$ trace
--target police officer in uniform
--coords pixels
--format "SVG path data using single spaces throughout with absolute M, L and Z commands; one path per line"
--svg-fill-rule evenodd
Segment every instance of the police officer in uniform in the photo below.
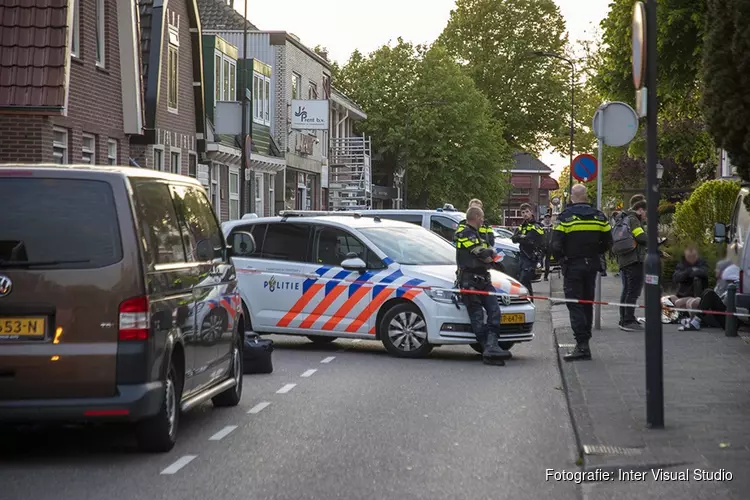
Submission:
M 490 248 L 494 248 L 495 240 L 495 235 L 493 230 L 491 226 L 487 223 L 483 222 L 478 231 L 483 240 L 488 244 Z M 475 206 L 483 210 L 483 202 L 478 199 L 473 199 L 469 202 L 468 209 Z M 457 226 L 456 232 L 460 232 L 466 228 L 467 220 L 465 219 L 458 223 L 458 228 Z
M 591 206 L 587 201 L 586 187 L 582 184 L 572 186 L 571 202 L 559 216 L 551 238 L 551 250 L 561 263 L 564 277 L 564 291 L 566 299 L 594 300 L 596 277 L 600 270 L 600 257 L 610 250 L 612 244 L 611 227 L 605 214 Z M 592 335 L 593 304 L 567 303 L 571 323 L 577 346 L 563 357 L 566 361 L 585 360 L 591 359 L 589 341 Z
M 467 217 L 466 224 L 462 230 L 456 232 L 454 240 L 457 251 L 458 276 L 457 280 L 459 287 L 463 290 L 471 290 L 495 292 L 489 271 L 491 267 L 496 253 L 483 237 L 479 231 L 484 221 L 484 214 L 482 209 L 477 206 L 472 206 L 467 211 Z M 498 339 L 501 313 L 496 296 L 470 293 L 462 293 L 462 299 L 467 308 L 471 323 L 472 329 L 478 341 L 483 347 L 483 362 L 487 364 L 504 365 L 504 360 L 511 358 L 509 351 L 499 348 Z M 484 323 L 484 313 L 485 309 L 487 313 L 487 324 Z
M 532 282 L 536 274 L 537 264 L 544 254 L 543 249 L 545 245 L 545 234 L 544 230 L 535 219 L 529 204 L 525 203 L 520 206 L 522 216 L 524 220 L 522 224 L 517 228 L 512 238 L 513 242 L 519 244 L 521 256 L 520 261 L 520 274 L 519 281 L 527 288 L 529 295 L 534 296 Z

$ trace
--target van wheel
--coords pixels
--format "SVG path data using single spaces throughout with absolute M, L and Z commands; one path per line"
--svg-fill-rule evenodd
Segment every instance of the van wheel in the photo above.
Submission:
M 504 350 L 509 351 L 515 344 L 515 342 L 498 342 L 499 347 Z M 483 353 L 483 347 L 481 344 L 477 343 L 473 343 L 469 345 L 478 353 L 481 354 Z
M 337 340 L 337 337 L 322 336 L 316 335 L 308 335 L 307 338 L 313 342 L 315 344 L 322 345 L 331 343 L 336 340 Z
M 170 362 L 170 365 L 165 382 L 165 396 L 158 414 L 137 423 L 136 428 L 136 436 L 139 449 L 146 452 L 161 453 L 170 451 L 175 446 L 180 414 L 180 405 L 182 382 L 182 377 L 175 368 L 174 362 Z
M 433 347 L 429 342 L 427 336 L 427 325 L 421 312 L 413 303 L 402 303 L 391 308 L 384 314 L 378 327 L 380 331 L 380 337 L 386 350 L 394 356 L 406 358 L 419 358 L 427 356 L 431 351 Z
M 242 396 L 243 382 L 243 348 L 244 344 L 242 339 L 239 335 L 232 353 L 232 362 L 230 374 L 235 381 L 235 385 L 229 389 L 213 397 L 212 402 L 215 407 L 230 407 L 237 406 L 241 400 Z

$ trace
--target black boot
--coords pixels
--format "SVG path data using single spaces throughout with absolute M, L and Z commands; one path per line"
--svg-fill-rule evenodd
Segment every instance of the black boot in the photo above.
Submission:
M 497 333 L 489 331 L 483 352 L 483 362 L 486 364 L 504 366 L 504 361 L 512 357 L 509 351 L 505 350 L 499 347 Z
M 579 342 L 574 349 L 569 352 L 564 356 L 564 360 L 566 361 L 591 360 L 591 354 L 588 342 Z

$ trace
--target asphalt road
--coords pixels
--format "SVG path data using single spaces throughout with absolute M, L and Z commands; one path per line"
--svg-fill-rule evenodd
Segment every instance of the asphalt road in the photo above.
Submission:
M 546 468 L 576 471 L 574 440 L 555 359 L 547 305 L 541 304 L 535 342 L 514 347 L 514 358 L 503 367 L 485 366 L 468 346 L 435 349 L 427 360 L 394 359 L 376 342 L 343 340 L 318 348 L 303 338 L 275 336 L 274 374 L 245 376 L 244 398 L 239 407 L 214 410 L 209 403 L 183 416 L 177 445 L 171 453 L 156 455 L 138 454 L 128 433 L 117 429 L 79 429 L 16 431 L 0 433 L 0 500 L 60 500 L 259 499 L 263 500 L 344 499 L 513 499 L 580 499 L 580 487 L 571 482 L 545 481 Z

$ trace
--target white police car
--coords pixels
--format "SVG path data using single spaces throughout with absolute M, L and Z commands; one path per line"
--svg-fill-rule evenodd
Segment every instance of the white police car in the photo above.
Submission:
M 374 217 L 363 217 L 355 212 L 321 212 L 291 211 L 276 217 L 237 220 L 224 223 L 222 227 L 228 242 L 234 249 L 233 257 L 246 316 L 250 318 L 252 329 L 260 333 L 280 333 L 306 336 L 315 342 L 326 343 L 341 337 L 380 340 L 389 352 L 399 357 L 419 357 L 427 355 L 434 346 L 446 344 L 472 344 L 478 349 L 465 306 L 456 306 L 448 289 L 453 288 L 456 269 L 454 247 L 444 239 L 428 230 L 413 224 Z M 492 271 L 492 282 L 500 295 L 502 313 L 499 341 L 506 350 L 515 343 L 532 341 L 536 307 L 527 299 L 519 298 L 528 292 L 520 283 L 500 272 Z M 240 233 L 235 236 L 236 231 L 251 233 L 253 240 Z

